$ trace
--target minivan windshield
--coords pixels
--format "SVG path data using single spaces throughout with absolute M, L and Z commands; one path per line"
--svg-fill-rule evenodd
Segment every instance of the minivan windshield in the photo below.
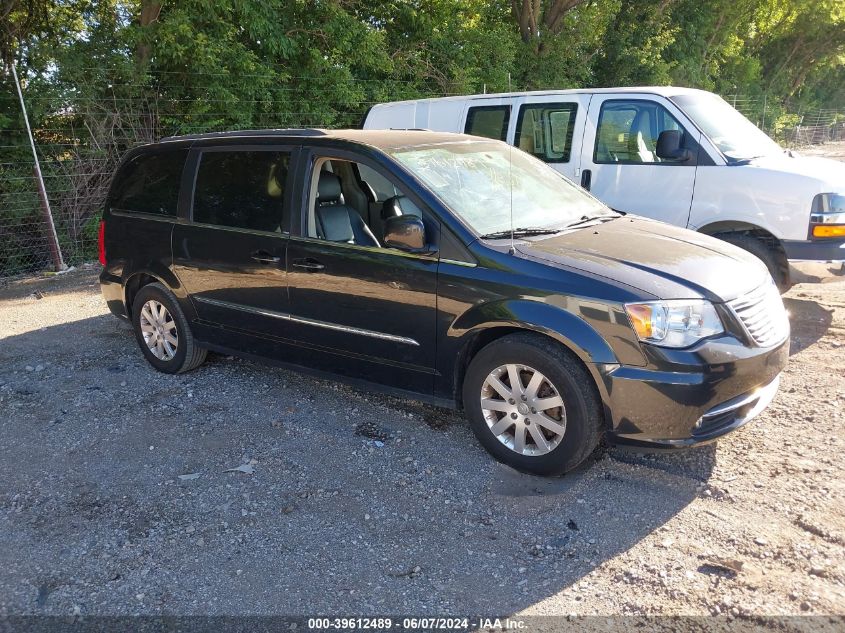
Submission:
M 720 97 L 709 93 L 676 95 L 671 98 L 697 125 L 722 153 L 731 161 L 749 160 L 749 159 L 781 153 L 782 148 L 744 116 Z
M 472 142 L 462 141 L 401 148 L 388 152 L 398 161 L 429 187 L 449 208 L 482 237 L 502 237 L 513 228 L 520 235 L 551 233 L 592 219 L 617 217 L 615 213 L 541 161 L 502 142 Z

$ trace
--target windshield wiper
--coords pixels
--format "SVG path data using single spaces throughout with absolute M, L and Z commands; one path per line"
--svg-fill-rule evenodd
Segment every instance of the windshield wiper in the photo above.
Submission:
M 504 230 L 481 235 L 479 239 L 504 239 L 508 238 L 512 235 L 515 237 L 525 237 L 539 235 L 543 235 L 559 233 L 564 229 L 561 228 L 520 227 L 512 230 Z
M 582 216 L 579 220 L 576 220 L 564 226 L 565 229 L 573 228 L 585 224 L 596 221 L 608 221 L 620 217 L 619 215 L 601 214 L 603 215 L 586 215 Z

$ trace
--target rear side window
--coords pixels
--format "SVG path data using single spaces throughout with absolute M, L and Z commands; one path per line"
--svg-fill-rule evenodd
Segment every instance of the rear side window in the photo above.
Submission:
M 516 137 L 516 146 L 523 150 L 548 163 L 567 163 L 570 159 L 577 107 L 576 103 L 547 103 L 543 104 L 529 104 L 521 107 L 517 122 Z
M 116 178 L 112 189 L 110 207 L 116 210 L 171 216 L 176 215 L 182 173 L 187 155 L 187 149 L 163 151 L 143 154 L 132 159 L 121 168 Z
M 469 108 L 464 132 L 467 134 L 505 141 L 507 137 L 511 106 L 504 105 L 499 106 L 481 106 Z
M 283 151 L 206 151 L 201 156 L 194 193 L 193 220 L 201 223 L 260 231 L 281 232 L 283 221 L 284 193 L 287 186 L 290 153 Z

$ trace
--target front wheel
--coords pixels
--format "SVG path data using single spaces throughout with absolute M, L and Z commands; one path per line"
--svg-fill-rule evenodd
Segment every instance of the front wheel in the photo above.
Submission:
M 498 339 L 480 351 L 473 359 L 468 369 L 463 388 L 463 400 L 466 416 L 474 433 L 484 447 L 500 461 L 522 471 L 542 475 L 556 475 L 571 471 L 586 459 L 599 443 L 603 419 L 600 402 L 591 376 L 571 353 L 549 339 L 529 334 L 517 334 Z
M 159 283 L 154 283 L 141 287 L 133 301 L 133 326 L 137 340 L 142 352 L 150 364 L 160 371 L 173 374 L 190 371 L 204 362 L 207 352 L 196 344 L 186 319 L 175 298 L 169 290 Z

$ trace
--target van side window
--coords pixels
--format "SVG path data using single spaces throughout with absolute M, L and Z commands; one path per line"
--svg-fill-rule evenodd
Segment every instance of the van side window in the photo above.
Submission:
M 193 210 L 193 221 L 207 224 L 270 232 L 281 232 L 283 221 L 284 193 L 287 183 L 290 156 L 288 152 L 272 151 L 205 151 L 201 156 L 194 193 Z
M 506 141 L 511 109 L 509 105 L 498 105 L 496 106 L 479 106 L 469 108 L 464 132 L 467 134 Z
M 594 154 L 594 163 L 605 163 L 652 164 L 663 162 L 656 155 L 657 139 L 663 130 L 684 130 L 680 123 L 662 106 L 656 102 L 644 100 L 608 100 L 603 103 L 599 117 Z
M 577 111 L 577 103 L 544 103 L 542 104 L 527 104 L 520 108 L 516 130 L 516 146 L 530 154 L 548 163 L 569 163 Z
M 163 151 L 143 154 L 136 157 L 123 166 L 115 179 L 111 193 L 109 206 L 116 210 L 171 216 L 176 216 L 182 174 L 188 149 Z

